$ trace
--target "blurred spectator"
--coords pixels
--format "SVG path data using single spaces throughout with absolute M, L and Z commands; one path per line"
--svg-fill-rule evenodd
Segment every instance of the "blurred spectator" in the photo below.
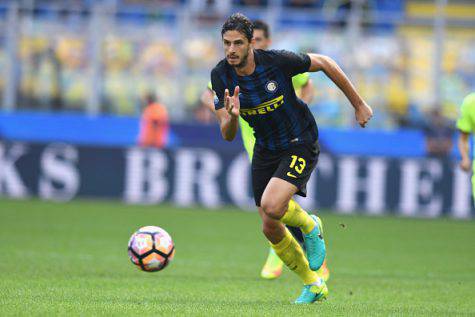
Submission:
M 420 110 L 418 106 L 410 103 L 404 108 L 396 110 L 389 105 L 390 109 L 390 114 L 393 120 L 399 128 L 420 129 L 425 129 L 428 125 L 425 120 L 424 115 Z
M 164 105 L 160 104 L 158 98 L 156 98 L 154 94 L 148 93 L 145 98 L 146 105 L 141 117 L 140 124 L 139 145 L 145 147 L 150 147 L 163 148 L 167 143 L 169 131 L 169 122 L 167 109 Z
M 410 107 L 408 94 L 402 81 L 397 79 L 401 78 L 397 76 L 391 76 L 390 79 L 389 85 L 386 86 L 386 93 L 388 105 L 388 110 L 391 116 L 398 127 L 405 127 L 409 126 L 409 107 Z
M 201 123 L 210 124 L 208 123 L 213 123 L 216 121 L 215 116 L 208 108 L 201 103 L 194 109 L 194 119 L 199 122 Z
M 424 129 L 425 138 L 426 144 L 426 152 L 428 156 L 441 158 L 446 157 L 450 154 L 453 144 L 453 135 L 454 131 L 451 123 L 447 119 L 443 117 L 439 109 L 438 108 L 431 111 L 429 116 L 429 120 L 426 125 Z
M 62 110 L 64 105 L 63 104 L 63 92 L 61 79 L 63 70 L 62 65 L 55 50 L 50 46 L 46 52 L 46 57 L 49 59 L 51 66 L 51 97 L 50 103 L 53 110 Z
M 349 18 L 350 13 L 354 6 L 353 1 L 349 0 L 344 0 L 340 1 L 336 1 L 336 14 L 335 18 L 338 19 L 334 26 L 337 26 L 341 28 L 346 28 L 348 24 Z

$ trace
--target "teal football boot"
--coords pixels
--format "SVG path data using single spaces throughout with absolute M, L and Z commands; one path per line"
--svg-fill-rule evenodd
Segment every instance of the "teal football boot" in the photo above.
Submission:
M 327 298 L 329 292 L 326 284 L 323 279 L 319 277 L 318 281 L 316 283 L 308 285 L 304 285 L 302 292 L 299 296 L 294 303 L 297 304 L 309 304 L 313 303 L 317 301 L 321 301 Z

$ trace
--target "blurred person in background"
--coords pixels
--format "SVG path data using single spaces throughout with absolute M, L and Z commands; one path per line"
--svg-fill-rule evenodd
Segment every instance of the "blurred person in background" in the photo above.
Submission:
M 138 141 L 138 144 L 143 147 L 148 147 L 163 148 L 167 143 L 169 131 L 169 119 L 167 110 L 165 106 L 161 104 L 155 94 L 151 93 L 147 93 L 145 97 L 145 107 L 142 113 L 140 121 L 140 129 Z
M 439 108 L 431 110 L 429 115 L 429 119 L 424 128 L 426 154 L 431 157 L 445 158 L 449 156 L 453 145 L 453 132 L 452 124 L 442 114 Z
M 265 22 L 261 20 L 253 20 L 253 48 L 259 50 L 268 50 L 272 42 L 269 25 Z M 310 104 L 314 96 L 314 88 L 308 72 L 299 74 L 292 77 L 292 83 L 297 94 L 306 104 Z M 273 279 L 278 278 L 282 273 L 283 265 L 282 261 L 271 246 L 267 258 L 261 272 L 261 277 L 265 279 Z M 245 149 L 251 161 L 252 159 L 255 141 L 254 132 L 247 122 L 240 117 L 239 120 L 241 135 Z M 201 97 L 202 104 L 208 109 L 210 114 L 214 113 L 214 94 L 210 81 L 207 88 L 203 93 Z M 300 229 L 296 227 L 287 226 L 292 234 L 303 247 L 304 238 Z M 326 261 L 326 259 L 320 270 L 326 282 L 329 278 L 329 272 Z
M 50 65 L 51 72 L 50 77 L 50 85 L 48 93 L 49 97 L 49 101 L 51 109 L 56 111 L 63 110 L 64 105 L 63 102 L 62 72 L 63 72 L 62 65 L 57 53 L 57 52 L 53 47 L 49 46 L 46 51 L 45 54 L 46 63 Z
M 215 118 L 214 113 L 210 110 L 208 106 L 205 106 L 210 102 L 212 102 L 212 96 L 209 96 L 209 93 L 207 93 L 208 89 L 207 90 L 203 92 L 197 105 L 193 110 L 193 115 L 195 120 L 201 123 L 207 124 L 214 123 L 216 119 Z
M 470 134 L 475 131 L 475 92 L 473 92 L 464 98 L 461 108 L 460 112 L 460 116 L 456 124 L 457 128 L 460 132 L 458 143 L 458 148 L 460 152 L 461 158 L 460 166 L 462 170 L 469 173 L 473 168 L 475 166 L 472 162 L 470 158 L 469 147 L 469 142 Z M 473 173 L 471 178 L 472 184 L 472 194 L 475 200 L 475 173 Z

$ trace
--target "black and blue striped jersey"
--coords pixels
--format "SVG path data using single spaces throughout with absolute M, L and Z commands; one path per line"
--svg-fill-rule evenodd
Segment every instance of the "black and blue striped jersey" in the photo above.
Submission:
M 254 50 L 254 55 L 256 66 L 255 70 L 250 76 L 238 76 L 233 67 L 223 58 L 211 72 L 212 87 L 215 92 L 215 109 L 217 110 L 224 107 L 224 92 L 227 88 L 232 95 L 235 87 L 239 84 L 240 115 L 253 128 L 257 145 L 270 150 L 283 150 L 295 143 L 314 143 L 318 138 L 318 129 L 314 118 L 306 104 L 297 97 L 292 82 L 292 77 L 300 73 L 307 72 L 310 66 L 310 57 L 306 54 L 297 54 L 282 50 Z

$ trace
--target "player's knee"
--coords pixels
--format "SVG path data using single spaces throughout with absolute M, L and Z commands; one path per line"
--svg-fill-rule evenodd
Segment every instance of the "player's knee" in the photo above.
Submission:
M 270 217 L 277 220 L 281 218 L 285 212 L 287 204 L 277 201 L 274 199 L 263 198 L 261 201 L 261 206 L 265 214 Z

